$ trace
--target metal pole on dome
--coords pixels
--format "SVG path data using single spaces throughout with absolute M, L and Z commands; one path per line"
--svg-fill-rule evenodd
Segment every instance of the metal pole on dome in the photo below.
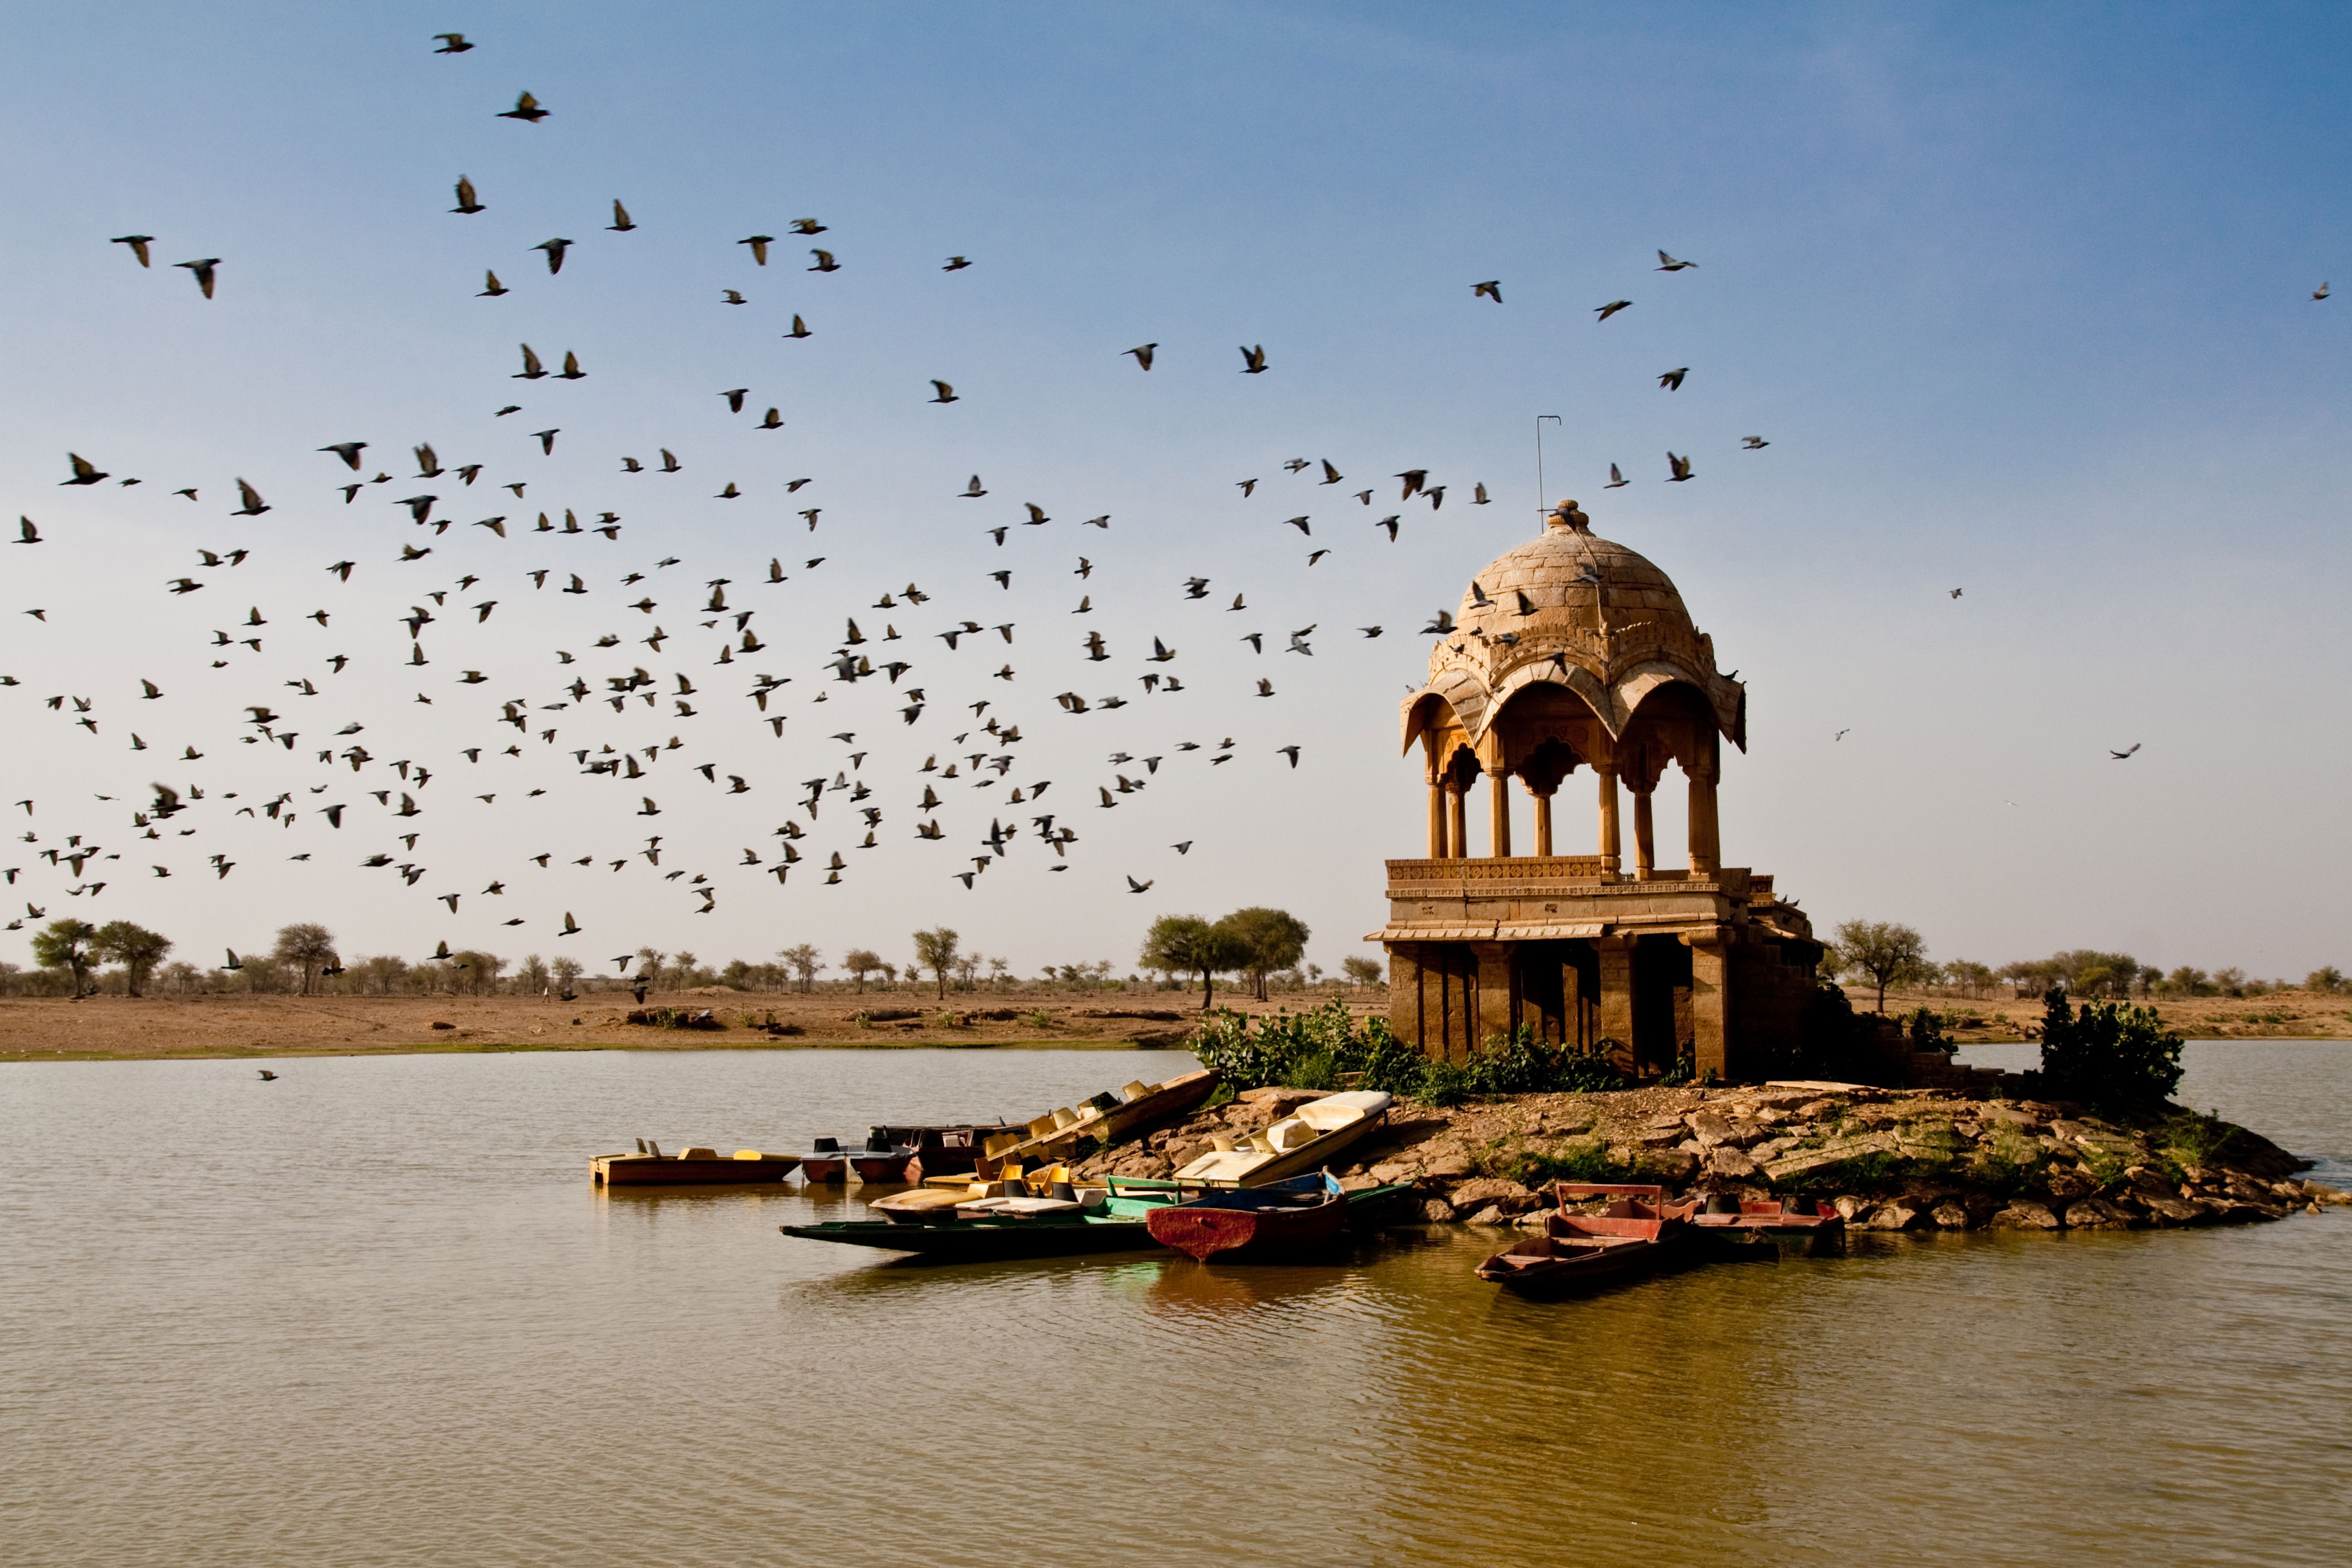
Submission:
M 1561 415 L 1539 415 L 1536 417 L 1535 429 L 1536 453 L 1538 476 L 1538 509 L 1539 515 L 1543 512 L 1545 497 L 1548 493 L 1545 488 L 1543 456 L 1541 440 L 1541 426 L 1544 422 L 1561 423 Z

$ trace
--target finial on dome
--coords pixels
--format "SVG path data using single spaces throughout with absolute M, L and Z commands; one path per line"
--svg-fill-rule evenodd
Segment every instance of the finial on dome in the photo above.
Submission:
M 1578 533 L 1588 533 L 1590 529 L 1590 517 L 1582 512 L 1574 499 L 1562 499 L 1551 513 L 1547 515 L 1547 529 L 1553 531 L 1572 531 Z

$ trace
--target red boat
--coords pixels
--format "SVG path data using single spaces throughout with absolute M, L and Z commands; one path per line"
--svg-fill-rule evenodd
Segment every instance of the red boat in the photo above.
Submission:
M 1151 1210 L 1145 1218 L 1152 1239 L 1202 1261 L 1283 1261 L 1326 1248 L 1344 1232 L 1349 1203 L 1337 1180 L 1321 1171 L 1253 1188 L 1223 1190 Z
M 1831 1250 L 1842 1237 L 1844 1219 L 1834 1208 L 1822 1209 L 1807 1199 L 1735 1199 L 1724 1194 L 1709 1194 L 1701 1211 L 1691 1216 L 1691 1222 L 1705 1235 L 1724 1241 L 1758 1244 L 1801 1252 Z
M 1661 1188 L 1648 1187 L 1645 1197 L 1620 1196 L 1601 1217 L 1559 1212 L 1549 1218 L 1546 1235 L 1527 1239 L 1486 1260 L 1476 1270 L 1479 1278 L 1531 1293 L 1559 1293 L 1661 1267 L 1688 1233 L 1688 1218 L 1697 1203 L 1665 1204 Z M 1582 1184 L 1559 1184 L 1561 1198 L 1603 1196 L 1627 1189 Z

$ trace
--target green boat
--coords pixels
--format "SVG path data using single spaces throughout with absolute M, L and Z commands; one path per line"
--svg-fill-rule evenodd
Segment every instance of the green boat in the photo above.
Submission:
M 836 1221 L 779 1228 L 784 1236 L 917 1255 L 950 1262 L 1006 1260 L 1163 1249 L 1150 1234 L 1147 1217 L 1153 1210 L 1200 1194 L 1197 1185 L 1171 1181 L 1113 1176 L 1105 1198 L 1095 1204 L 1038 1208 L 1035 1212 L 941 1219 L 918 1223 L 897 1220 Z M 1349 1229 L 1373 1228 L 1413 1188 L 1391 1185 L 1348 1194 Z

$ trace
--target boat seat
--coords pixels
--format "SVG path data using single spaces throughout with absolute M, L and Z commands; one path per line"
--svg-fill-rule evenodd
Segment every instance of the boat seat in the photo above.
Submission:
M 1287 1152 L 1312 1141 L 1318 1134 L 1317 1129 L 1300 1119 L 1291 1118 L 1276 1124 L 1268 1129 L 1265 1137 L 1266 1146 L 1275 1153 Z
M 1082 1119 L 1075 1110 L 1066 1107 L 1057 1109 L 1052 1113 L 1053 1130 L 1060 1130 L 1076 1124 Z
M 1128 1103 L 1132 1103 L 1144 1097 L 1154 1091 L 1154 1086 L 1145 1083 L 1140 1081 L 1134 1081 L 1125 1085 L 1119 1092 Z
M 690 1146 L 681 1150 L 676 1157 L 681 1160 L 711 1160 L 719 1157 L 714 1147 Z

